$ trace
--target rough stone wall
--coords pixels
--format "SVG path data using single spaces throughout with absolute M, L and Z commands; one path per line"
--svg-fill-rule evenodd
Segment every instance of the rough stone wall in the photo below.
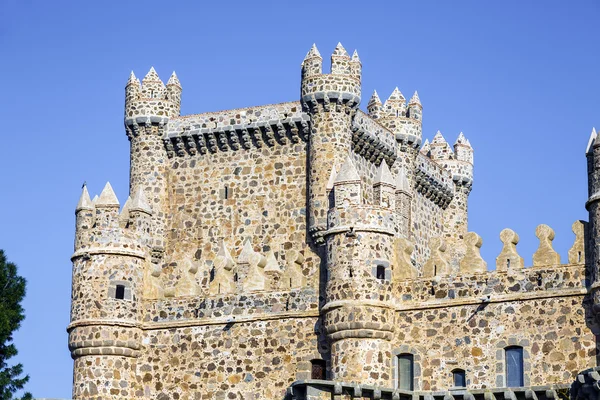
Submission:
M 311 358 L 322 358 L 318 352 L 318 339 L 314 332 L 318 317 L 286 318 L 262 321 L 250 321 L 242 323 L 183 327 L 179 328 L 148 330 L 143 340 L 145 351 L 138 364 L 137 371 L 145 398 L 152 399 L 178 399 L 182 400 L 213 399 L 283 399 L 287 387 L 297 379 L 308 377 L 296 375 L 300 371 L 308 372 Z
M 306 277 L 314 277 L 319 266 L 306 242 L 306 143 L 301 141 L 297 143 L 276 144 L 237 151 L 220 151 L 199 155 L 170 158 L 169 182 L 169 196 L 171 206 L 169 224 L 169 241 L 172 245 L 167 250 L 165 267 L 163 271 L 165 286 L 176 286 L 182 273 L 182 260 L 198 263 L 199 269 L 195 276 L 201 292 L 205 292 L 210 280 L 210 271 L 222 240 L 226 243 L 235 260 L 240 253 L 245 241 L 249 240 L 253 248 L 264 254 L 272 250 L 281 266 L 286 264 L 286 253 L 292 250 L 304 252 Z M 317 285 L 312 279 L 310 285 Z
M 395 354 L 413 353 L 417 362 L 417 390 L 443 390 L 453 386 L 451 370 L 458 368 L 466 370 L 467 386 L 474 389 L 505 386 L 504 348 L 513 345 L 523 346 L 524 352 L 525 386 L 542 385 L 571 382 L 579 371 L 595 365 L 597 350 L 596 338 L 592 332 L 593 320 L 586 304 L 585 269 L 582 265 L 568 265 L 555 268 L 528 268 L 516 274 L 490 273 L 437 280 L 420 279 L 405 282 L 394 288 L 396 296 L 402 300 L 396 315 L 396 332 L 392 349 Z
M 440 207 L 420 192 L 416 192 L 413 198 L 411 211 L 412 219 L 412 233 L 410 240 L 415 244 L 415 248 L 413 255 L 415 261 L 418 269 L 421 270 L 423 265 L 430 256 L 429 245 L 431 238 L 442 235 L 444 226 L 443 211 Z

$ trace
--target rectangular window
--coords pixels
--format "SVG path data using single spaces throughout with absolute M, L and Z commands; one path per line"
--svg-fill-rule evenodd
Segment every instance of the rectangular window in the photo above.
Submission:
M 125 297 L 125 286 L 123 285 L 118 285 L 120 284 L 116 285 L 115 296 L 116 299 L 124 299 Z
M 457 369 L 452 371 L 453 375 L 453 383 L 454 387 L 466 387 L 466 374 L 464 370 L 460 369 Z
M 315 379 L 324 380 L 326 379 L 326 363 L 324 360 L 314 359 L 315 360 L 311 360 L 311 379 Z
M 506 373 L 506 387 L 520 387 L 524 386 L 523 356 L 523 348 L 518 346 L 513 346 L 505 349 Z
M 413 390 L 414 372 L 414 362 L 412 354 L 402 354 L 397 357 L 397 373 L 398 389 L 407 390 Z

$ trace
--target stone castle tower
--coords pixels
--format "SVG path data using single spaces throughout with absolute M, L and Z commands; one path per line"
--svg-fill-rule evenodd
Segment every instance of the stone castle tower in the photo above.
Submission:
M 518 235 L 508 228 L 499 234 L 504 247 L 491 271 L 480 255 L 482 238 L 468 230 L 467 205 L 473 182 L 473 147 L 461 132 L 452 148 L 440 132 L 423 142 L 423 108 L 416 90 L 408 102 L 397 87 L 383 104 L 376 91 L 361 112 L 361 60 L 338 44 L 332 55 L 330 73 L 323 73 L 323 58 L 314 44 L 302 63 L 300 101 L 184 116 L 180 116 L 182 87 L 174 72 L 165 86 L 153 68 L 141 82 L 132 73 L 126 86 L 125 126 L 131 149 L 130 194 L 122 206 L 109 184 L 92 200 L 85 186 L 76 209 L 76 230 L 69 346 L 74 362 L 73 399 L 410 399 L 555 399 L 568 389 L 578 398 L 596 396 L 597 315 L 600 309 L 598 237 L 600 222 L 600 147 L 593 132 L 588 149 L 590 223 L 574 222 L 575 240 L 565 265 L 551 246 L 555 231 L 543 224 L 535 230 L 541 243 L 529 268 L 517 251 Z

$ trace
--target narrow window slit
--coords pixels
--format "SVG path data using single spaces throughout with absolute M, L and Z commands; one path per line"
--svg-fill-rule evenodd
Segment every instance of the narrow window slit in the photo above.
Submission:
M 115 298 L 121 300 L 123 300 L 125 297 L 125 286 L 117 283 L 115 293 Z

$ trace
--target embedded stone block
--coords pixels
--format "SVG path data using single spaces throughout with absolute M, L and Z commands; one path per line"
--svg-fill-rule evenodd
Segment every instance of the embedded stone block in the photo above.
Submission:
M 547 225 L 541 224 L 536 229 L 536 235 L 540 241 L 539 246 L 533 256 L 533 266 L 541 266 L 560 265 L 560 257 L 556 251 L 555 252 L 552 246 L 552 242 L 555 236 L 554 230 Z

